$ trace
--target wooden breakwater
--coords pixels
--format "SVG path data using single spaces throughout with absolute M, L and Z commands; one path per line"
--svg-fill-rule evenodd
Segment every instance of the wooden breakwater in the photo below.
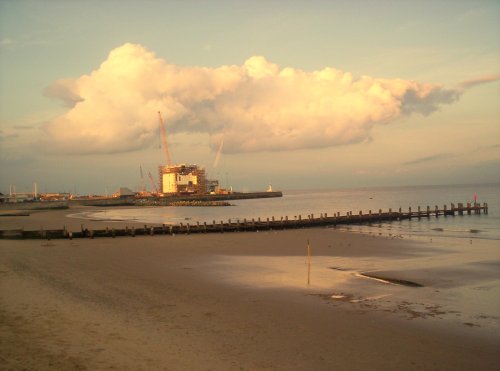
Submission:
M 331 214 L 325 213 L 318 216 L 311 214 L 304 218 L 300 214 L 292 219 L 287 216 L 278 218 L 273 217 L 264 219 L 251 219 L 219 221 L 213 220 L 211 224 L 206 222 L 193 224 L 187 223 L 181 223 L 174 225 L 149 226 L 139 227 L 134 226 L 122 228 L 88 229 L 82 225 L 80 231 L 70 231 L 65 228 L 56 230 L 26 230 L 22 229 L 10 230 L 0 230 L 0 238 L 7 239 L 63 239 L 109 237 L 113 238 L 121 236 L 166 235 L 200 233 L 215 233 L 275 230 L 356 224 L 368 224 L 411 219 L 415 218 L 419 219 L 444 216 L 488 214 L 488 204 L 469 203 L 465 205 L 459 202 L 456 206 L 453 202 L 449 208 L 445 204 L 442 209 L 437 206 L 433 208 L 428 206 L 424 209 L 419 206 L 415 211 L 410 207 L 407 211 L 400 208 L 396 211 L 389 209 L 386 213 L 381 210 L 355 213 L 351 211 L 342 216 L 339 212 Z

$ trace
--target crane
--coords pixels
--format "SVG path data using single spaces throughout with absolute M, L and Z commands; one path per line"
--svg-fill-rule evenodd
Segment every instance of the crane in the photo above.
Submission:
M 159 119 L 159 124 L 161 132 L 163 147 L 165 154 L 166 158 L 166 162 L 167 166 L 171 166 L 172 164 L 168 150 L 165 131 L 164 124 L 160 111 L 158 111 Z
M 158 191 L 158 189 L 155 183 L 152 175 L 150 171 L 149 170 L 148 174 L 151 181 L 152 187 L 152 191 L 153 193 L 153 189 L 156 194 L 160 193 Z
M 140 191 L 139 191 L 140 193 L 144 193 L 145 189 L 144 182 L 144 177 L 143 172 L 142 165 L 140 165 L 140 174 L 141 180 Z

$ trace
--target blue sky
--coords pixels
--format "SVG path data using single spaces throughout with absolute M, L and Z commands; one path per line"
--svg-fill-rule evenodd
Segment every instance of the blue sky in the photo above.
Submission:
M 229 153 L 230 141 L 226 138 L 219 166 L 213 169 L 217 136 L 213 129 L 183 130 L 183 121 L 168 123 L 170 149 L 175 161 L 203 164 L 212 176 L 226 178 L 237 189 L 265 189 L 268 183 L 280 189 L 386 185 L 435 184 L 500 181 L 499 75 L 500 71 L 500 4 L 496 1 L 253 1 L 2 1 L 0 5 L 0 166 L 1 175 L 0 188 L 4 193 L 12 183 L 20 190 L 29 190 L 35 180 L 46 191 L 76 190 L 80 193 L 101 193 L 121 186 L 138 187 L 139 164 L 156 175 L 157 167 L 164 160 L 156 139 L 148 139 L 137 148 L 111 153 L 86 153 L 59 151 L 54 138 L 47 138 L 47 125 L 63 130 L 53 122 L 76 113 L 57 97 L 47 97 L 47 89 L 61 79 L 81 81 L 81 77 L 98 70 L 111 51 L 128 43 L 139 45 L 164 64 L 185 68 L 190 66 L 216 69 L 224 65 L 243 66 L 251 56 L 261 56 L 281 70 L 287 67 L 306 72 L 320 71 L 327 67 L 351 74 L 353 78 L 394 79 L 439 85 L 444 89 L 460 91 L 459 98 L 451 102 L 439 101 L 431 114 L 395 114 L 374 123 L 357 122 L 365 132 L 357 139 L 337 141 L 334 135 L 319 143 L 298 123 L 280 123 L 304 135 L 304 144 L 295 142 L 295 147 L 276 143 L 276 149 L 256 147 L 239 153 L 235 148 L 248 142 L 243 136 L 253 122 L 242 128 L 233 123 L 233 150 Z M 335 111 L 331 116 L 317 115 L 327 121 L 340 120 L 347 128 L 352 121 L 343 121 Z M 82 133 L 77 127 L 85 121 L 73 122 L 73 139 Z M 278 81 L 273 92 L 282 91 Z M 276 131 L 268 137 L 279 139 Z M 260 112 L 268 106 L 256 106 Z M 475 85 L 466 81 L 483 81 Z M 277 95 L 276 104 L 284 100 Z

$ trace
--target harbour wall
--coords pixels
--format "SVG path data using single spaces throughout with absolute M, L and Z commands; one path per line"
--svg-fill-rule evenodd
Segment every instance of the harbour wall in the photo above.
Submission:
M 245 199 L 267 198 L 280 197 L 283 195 L 281 191 L 273 192 L 257 192 L 221 194 L 193 195 L 172 195 L 160 197 L 151 197 L 137 198 L 133 196 L 118 197 L 112 198 L 91 198 L 73 199 L 65 201 L 42 201 L 30 202 L 0 203 L 0 210 L 36 210 L 59 209 L 64 209 L 73 206 L 115 207 L 122 206 L 166 206 L 172 203 L 187 201 L 202 201 L 206 202 L 215 201 L 223 201 Z

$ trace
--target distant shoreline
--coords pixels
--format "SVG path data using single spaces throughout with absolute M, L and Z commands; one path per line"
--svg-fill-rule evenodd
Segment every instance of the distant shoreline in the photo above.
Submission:
M 264 192 L 236 192 L 225 194 L 186 195 L 171 195 L 159 197 L 154 196 L 146 197 L 138 197 L 132 196 L 116 197 L 82 198 L 60 201 L 44 201 L 5 203 L 0 203 L 0 211 L 7 210 L 34 210 L 65 209 L 77 205 L 103 207 L 126 206 L 141 206 L 145 204 L 149 206 L 168 206 L 173 203 L 190 202 L 210 202 L 249 199 L 256 199 L 282 197 L 283 193 L 280 191 Z M 213 206 L 220 206 L 215 204 Z

